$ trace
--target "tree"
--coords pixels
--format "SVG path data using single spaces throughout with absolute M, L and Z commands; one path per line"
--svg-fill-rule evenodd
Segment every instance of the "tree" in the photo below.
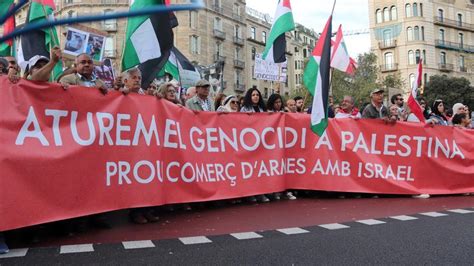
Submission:
M 456 77 L 449 77 L 445 75 L 434 75 L 436 76 L 431 76 L 429 82 L 425 86 L 423 95 L 430 105 L 432 105 L 433 101 L 437 99 L 442 99 L 445 104 L 449 107 L 459 102 L 469 106 L 471 110 L 474 106 L 474 88 L 470 84 L 469 80 L 463 77 L 460 78 Z
M 333 70 L 332 81 L 332 92 L 336 102 L 340 102 L 345 95 L 349 95 L 354 97 L 357 106 L 361 107 L 363 103 L 369 102 L 370 91 L 378 87 L 383 86 L 377 81 L 377 77 L 379 70 L 376 64 L 377 56 L 372 53 L 359 54 L 358 60 L 358 67 L 353 77 L 337 70 Z

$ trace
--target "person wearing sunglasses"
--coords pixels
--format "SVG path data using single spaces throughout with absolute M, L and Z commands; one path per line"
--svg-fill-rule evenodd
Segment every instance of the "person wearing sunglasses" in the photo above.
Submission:
M 234 95 L 229 95 L 223 100 L 223 104 L 217 109 L 217 112 L 238 112 L 238 100 L 236 96 Z

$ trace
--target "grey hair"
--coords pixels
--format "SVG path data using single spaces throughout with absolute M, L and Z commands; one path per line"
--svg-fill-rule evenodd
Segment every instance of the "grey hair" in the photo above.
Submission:
M 349 95 L 344 95 L 344 99 L 345 97 L 349 97 L 351 101 L 352 105 L 353 104 L 355 103 L 354 97 Z
M 138 73 L 141 77 L 142 75 L 142 74 L 140 70 L 141 69 L 134 67 L 136 68 L 132 68 L 127 70 L 122 73 L 122 75 L 121 75 L 124 80 L 126 79 L 128 80 L 133 73 Z

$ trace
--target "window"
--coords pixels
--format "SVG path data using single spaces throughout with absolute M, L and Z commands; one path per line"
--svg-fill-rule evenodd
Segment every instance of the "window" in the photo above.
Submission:
M 306 58 L 307 56 L 307 50 L 305 47 L 303 50 L 303 57 Z
M 420 37 L 419 28 L 420 27 L 416 26 L 414 28 L 414 40 L 420 40 Z
M 265 43 L 266 43 L 267 39 L 267 34 L 264 30 L 262 33 L 262 42 Z
M 444 29 L 440 29 L 439 32 L 439 41 L 443 44 L 444 44 L 445 38 L 445 33 Z
M 394 59 L 393 54 L 394 53 L 388 52 L 384 54 L 385 66 L 386 69 L 393 69 L 394 67 Z
M 221 7 L 221 4 L 220 0 L 214 0 L 213 2 L 215 7 Z
M 427 84 L 428 80 L 428 74 L 426 73 L 424 73 L 424 80 L 423 84 Z
M 413 31 L 412 27 L 408 27 L 407 30 L 407 40 L 409 41 L 413 41 Z
M 215 53 L 218 57 L 223 56 L 223 46 L 222 42 L 216 42 L 215 51 L 217 53 Z
M 426 50 L 422 50 L 424 51 L 422 52 L 423 54 L 423 58 L 422 56 L 423 62 L 423 64 L 426 65 Z
M 73 0 L 65 0 L 64 3 L 67 4 L 72 4 L 73 2 Z
M 104 57 L 115 57 L 115 45 L 114 38 L 112 37 L 106 37 L 104 51 Z
M 251 48 L 252 60 L 255 60 L 256 54 L 256 48 L 254 47 Z
M 235 49 L 234 58 L 236 60 L 240 60 L 241 58 L 241 52 L 240 47 L 236 47 Z
M 414 53 L 411 49 L 409 52 L 408 50 L 408 64 L 410 65 L 414 65 L 415 63 L 415 58 Z
M 235 73 L 235 84 L 238 85 L 245 83 L 243 82 L 242 81 L 242 77 L 241 70 L 236 70 Z
M 425 39 L 424 26 L 421 26 L 421 40 L 423 40 L 424 42 Z
M 420 61 L 421 55 L 420 50 L 416 50 L 415 53 L 415 59 L 417 65 Z
M 295 70 L 299 69 L 298 68 L 298 61 L 295 61 Z
M 414 3 L 413 6 L 413 16 L 416 16 L 414 17 L 418 16 L 418 7 L 417 3 Z
M 387 7 L 383 9 L 383 13 L 384 19 L 385 22 L 390 21 L 390 12 L 388 8 Z
M 412 17 L 412 11 L 411 6 L 410 4 L 406 4 L 405 7 L 405 13 L 406 17 Z
M 197 27 L 197 12 L 193 10 L 191 11 L 189 11 L 189 27 L 192 29 L 196 29 Z
M 220 18 L 216 17 L 214 20 L 214 30 L 217 30 L 222 31 L 222 20 Z
M 379 9 L 377 9 L 376 12 L 376 23 L 381 23 L 383 22 L 382 11 Z
M 462 48 L 463 48 L 464 44 L 464 37 L 463 33 L 459 33 L 458 35 L 458 39 L 459 47 Z
M 397 20 L 397 8 L 394 6 L 392 6 L 390 10 L 391 10 L 391 19 L 393 20 Z
M 440 64 L 445 65 L 446 65 L 447 59 L 446 54 L 445 52 L 441 52 L 440 55 Z
M 233 7 L 233 14 L 238 15 L 236 16 L 240 16 L 240 8 L 238 4 L 234 4 Z
M 466 72 L 465 64 L 465 60 L 464 56 L 460 55 L 462 56 L 459 56 L 459 63 L 460 71 L 462 72 Z
M 457 25 L 460 27 L 462 27 L 463 22 L 462 15 L 463 14 L 457 14 Z
M 256 38 L 256 28 L 255 27 L 251 27 L 250 30 L 250 32 L 251 38 L 255 40 Z
M 423 5 L 421 2 L 419 5 L 419 12 L 421 17 L 423 17 Z
M 190 35 L 190 40 L 191 46 L 190 44 L 191 54 L 200 54 L 200 37 L 195 35 L 191 36 Z
M 115 30 L 116 28 L 116 19 L 107 19 L 109 20 L 104 20 L 103 23 L 104 29 L 109 30 Z M 114 10 L 108 9 L 107 9 L 103 11 L 104 15 L 108 15 L 109 14 L 114 13 Z
M 235 25 L 234 28 L 234 36 L 238 38 L 241 38 L 241 31 L 239 26 L 237 25 Z
M 442 9 L 438 9 L 438 18 L 440 22 L 441 20 L 441 23 L 444 19 L 444 11 Z
M 383 31 L 383 37 L 384 43 L 386 47 L 390 46 L 392 43 L 392 30 L 390 29 L 388 29 Z

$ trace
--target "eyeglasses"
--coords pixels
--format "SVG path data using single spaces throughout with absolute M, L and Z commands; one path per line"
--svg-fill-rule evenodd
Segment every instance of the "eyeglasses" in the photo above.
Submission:
M 177 92 L 173 89 L 174 90 L 168 90 L 167 92 L 171 93 L 175 93 Z
M 235 104 L 239 103 L 236 101 L 231 101 L 230 103 Z
M 401 98 L 397 98 L 398 101 L 403 101 L 405 99 Z
M 16 65 L 16 61 L 12 60 L 13 61 L 9 61 L 8 60 L 9 64 L 14 65 Z

